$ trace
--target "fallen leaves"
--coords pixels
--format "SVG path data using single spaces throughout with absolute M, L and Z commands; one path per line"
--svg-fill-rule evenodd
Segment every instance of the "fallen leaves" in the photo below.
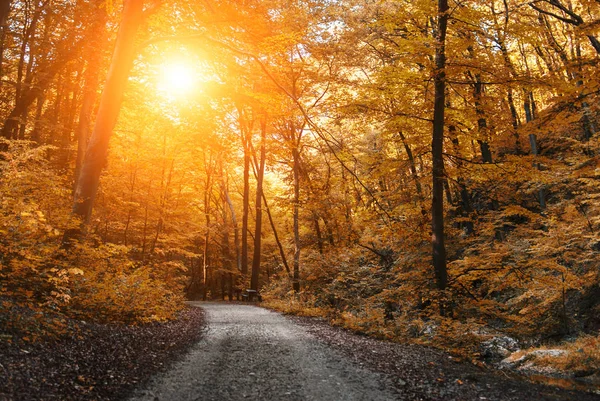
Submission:
M 73 335 L 51 343 L 30 343 L 14 340 L 12 344 L 7 341 L 0 341 L 0 399 L 21 400 L 29 401 L 46 399 L 75 400 L 108 400 L 124 398 L 137 384 L 163 368 L 172 359 L 183 352 L 200 338 L 204 322 L 202 309 L 197 308 L 188 308 L 183 311 L 177 320 L 166 323 L 137 326 L 91 324 L 82 321 L 70 323 L 76 325 Z

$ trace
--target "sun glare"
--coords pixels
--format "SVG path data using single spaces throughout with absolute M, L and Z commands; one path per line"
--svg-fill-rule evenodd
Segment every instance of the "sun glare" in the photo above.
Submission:
M 196 89 L 197 83 L 197 77 L 194 68 L 188 64 L 179 61 L 177 62 L 169 62 L 160 66 L 160 74 L 158 82 L 158 89 L 171 97 L 181 97 L 189 94 Z

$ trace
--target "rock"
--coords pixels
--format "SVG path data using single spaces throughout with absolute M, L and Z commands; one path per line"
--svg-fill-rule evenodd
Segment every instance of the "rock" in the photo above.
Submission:
M 598 371 L 597 369 L 578 369 L 580 370 L 576 370 L 573 372 L 573 376 L 577 378 L 585 377 L 589 377 L 599 372 Z
M 397 379 L 395 384 L 398 386 L 403 386 L 407 385 L 407 382 L 403 380 L 398 378 L 399 379 Z
M 483 358 L 488 359 L 500 359 L 507 358 L 510 354 L 519 350 L 519 346 L 518 341 L 510 337 L 506 336 L 498 336 L 490 339 L 486 341 L 481 344 L 481 354 Z
M 524 363 L 536 358 L 545 357 L 556 357 L 564 355 L 568 353 L 568 351 L 559 349 L 540 349 L 522 354 L 518 357 L 513 355 L 509 356 L 501 361 L 501 366 L 509 368 L 517 368 L 524 364 Z
M 530 353 L 530 355 L 537 357 L 556 357 L 568 354 L 568 351 L 559 349 L 546 349 L 544 350 L 536 350 Z
M 427 322 L 421 331 L 421 335 L 428 335 L 426 336 L 434 335 L 437 330 L 438 326 L 436 323 L 431 322 Z

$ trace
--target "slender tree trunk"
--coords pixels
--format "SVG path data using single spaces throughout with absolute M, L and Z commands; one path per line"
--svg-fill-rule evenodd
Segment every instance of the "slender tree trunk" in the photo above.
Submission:
M 228 284 L 228 290 L 229 300 L 232 301 L 232 266 L 233 262 L 230 247 L 230 224 L 228 216 L 229 212 L 227 202 L 226 188 L 224 184 L 222 163 L 220 163 L 220 169 L 222 196 L 222 214 L 223 222 L 221 246 L 222 254 L 222 268 L 223 272 L 221 277 L 222 283 L 222 293 L 223 301 L 225 298 L 225 285 Z
M 264 173 L 266 160 L 266 122 L 264 119 L 261 123 L 261 137 L 260 160 L 260 165 L 258 166 L 257 177 L 256 200 L 256 205 L 255 218 L 256 222 L 255 226 L 254 245 L 252 267 L 251 283 L 250 288 L 253 290 L 258 292 L 258 286 L 261 258 L 262 223 L 262 208 L 263 186 Z
M 163 138 L 163 165 L 161 175 L 160 195 L 159 206 L 159 217 L 157 221 L 155 232 L 155 236 L 151 245 L 149 254 L 153 254 L 160 235 L 164 230 L 166 216 L 168 215 L 167 203 L 169 199 L 169 195 L 175 163 L 175 158 L 170 158 L 170 165 L 168 173 L 166 169 L 167 157 L 167 153 L 166 134 Z M 213 185 L 211 181 L 209 185 Z M 209 191 L 208 186 L 206 191 Z M 210 175 L 208 180 L 210 181 Z M 212 167 L 210 171 L 212 172 Z M 208 175 L 208 168 L 207 173 Z
M 231 214 L 232 221 L 234 232 L 234 246 L 236 254 L 236 264 L 237 270 L 241 272 L 241 252 L 239 244 L 239 233 L 238 224 L 237 220 L 234 206 L 229 195 L 228 183 L 222 182 L 223 189 L 223 193 Z
M 313 223 L 315 228 L 315 232 L 317 239 L 317 243 L 319 252 L 322 256 L 323 252 L 323 240 L 319 224 L 318 217 L 315 213 L 313 216 Z
M 44 105 L 45 101 L 45 97 L 44 93 L 40 93 L 37 98 L 36 103 L 36 107 L 35 120 L 34 127 L 31 133 L 31 140 L 38 144 L 42 144 L 41 137 L 40 126 L 40 122 L 42 115 Z
M 243 204 L 242 219 L 241 252 L 241 272 L 244 277 L 248 274 L 248 230 L 249 202 L 250 192 L 249 183 L 250 161 L 249 147 L 250 135 L 249 133 L 243 133 L 244 137 L 243 141 L 244 151 L 244 160 L 243 183 L 243 198 L 242 200 Z
M 464 217 L 470 217 L 473 211 L 470 199 L 470 195 L 463 176 L 462 175 L 462 169 L 463 165 L 461 159 L 457 158 L 457 184 L 459 188 L 460 206 L 461 212 Z M 455 154 L 460 156 L 460 151 L 459 140 L 456 134 L 456 128 L 454 125 L 450 125 L 448 129 L 450 138 L 455 150 Z M 474 226 L 472 221 L 466 221 L 461 223 L 464 228 L 467 235 L 474 233 Z
M 127 0 L 124 4 L 124 8 L 111 63 L 102 95 L 94 129 L 92 133 L 78 179 L 76 187 L 73 213 L 85 226 L 89 223 L 100 180 L 100 176 L 106 160 L 110 138 L 118 117 L 124 92 L 128 78 L 135 56 L 135 37 L 143 18 L 143 10 L 144 0 Z M 63 243 L 68 243 L 71 239 L 81 236 L 83 227 L 74 231 L 67 231 L 63 239 Z
M 152 181 L 150 181 L 148 185 L 148 190 L 147 190 L 145 206 L 144 217 L 144 221 L 143 225 L 142 234 L 141 259 L 143 260 L 145 259 L 145 255 L 147 244 L 147 234 L 149 215 L 149 206 L 151 190 Z
M 136 182 L 137 174 L 137 166 L 133 168 L 130 174 L 130 184 L 129 191 L 130 189 L 129 204 L 133 204 L 134 199 L 135 191 L 134 192 Z M 129 228 L 132 217 L 133 217 L 134 209 L 130 206 L 128 211 L 127 218 L 124 230 L 123 237 L 123 241 L 124 245 L 127 245 Z
M 402 131 L 399 131 L 399 136 L 401 140 L 409 161 L 409 167 L 413 180 L 415 184 L 415 188 L 419 199 L 421 202 L 423 199 L 422 187 L 418 175 L 415 160 L 411 149 Z
M 80 109 L 78 125 L 76 131 L 77 148 L 76 163 L 74 175 L 74 182 L 77 183 L 79 175 L 85 154 L 85 150 L 88 144 L 89 130 L 94 105 L 96 98 L 97 78 L 93 84 L 94 80 L 89 74 L 85 81 L 85 86 L 81 109 Z
M 274 236 L 284 267 L 289 277 L 291 273 L 283 247 L 279 238 L 277 230 L 275 225 L 265 196 L 263 190 L 263 203 L 265 207 L 268 217 Z
M 204 195 L 204 211 L 206 227 L 203 250 L 203 294 L 202 299 L 207 301 L 207 291 L 209 276 L 208 249 L 210 238 L 210 226 L 211 222 L 210 215 L 210 194 L 212 190 L 212 168 L 211 166 L 212 162 L 211 158 L 206 166 L 206 179 Z M 210 295 L 214 296 L 214 292 Z
M 332 247 L 335 246 L 335 243 L 333 231 L 331 226 L 326 218 L 322 216 L 321 218 L 323 221 L 324 226 L 327 234 L 327 238 L 329 243 Z
M 299 194 L 300 188 L 300 156 L 297 143 L 294 132 L 292 132 L 293 147 L 292 151 L 293 161 L 293 184 L 294 188 L 293 209 L 294 256 L 293 259 L 293 289 L 296 293 L 300 291 L 300 276 L 299 272 L 300 268 L 300 255 L 301 249 L 299 229 L 299 204 L 300 198 Z M 296 130 L 293 127 L 292 130 Z
M 447 285 L 446 253 L 445 249 L 444 236 L 443 195 L 444 171 L 443 151 L 444 133 L 445 95 L 446 77 L 445 67 L 446 63 L 445 45 L 448 17 L 448 0 L 438 0 L 438 12 L 435 59 L 434 90 L 434 106 L 432 140 L 433 178 L 432 187 L 433 196 L 432 201 L 432 235 L 433 265 L 435 273 L 437 288 L 441 290 L 445 289 Z
M 209 273 L 208 252 L 208 248 L 210 237 L 210 215 L 206 212 L 205 219 L 206 225 L 206 229 L 203 248 L 203 263 L 202 267 L 203 277 L 203 285 L 202 300 L 205 301 L 207 300 L 207 292 L 209 284 Z
M 479 137 L 477 141 L 480 146 L 480 150 L 482 155 L 482 159 L 484 163 L 493 163 L 492 155 L 489 144 L 489 135 L 486 117 L 482 102 L 484 87 L 481 79 L 481 75 L 478 73 L 473 74 L 469 71 L 468 76 L 473 80 L 473 94 L 475 110 L 477 117 L 478 135 Z M 473 48 L 470 46 L 469 51 L 470 56 L 473 60 L 475 58 Z

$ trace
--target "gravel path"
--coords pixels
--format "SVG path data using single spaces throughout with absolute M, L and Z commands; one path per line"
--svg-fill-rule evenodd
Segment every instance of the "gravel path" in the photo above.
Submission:
M 139 392 L 132 400 L 182 401 L 187 400 L 302 400 L 395 400 L 395 395 L 386 389 L 385 377 L 349 362 L 344 356 L 318 341 L 304 329 L 277 313 L 250 305 L 201 303 L 206 312 L 208 329 L 203 338 L 190 352 L 185 359 L 176 364 L 171 370 L 150 383 L 150 389 Z
M 361 400 L 370 401 L 395 400 L 471 400 L 518 401 L 522 400 L 583 401 L 600 399 L 596 394 L 565 390 L 527 382 L 476 367 L 468 363 L 456 361 L 441 351 L 422 346 L 389 343 L 353 334 L 314 319 L 287 318 L 277 313 L 251 305 L 216 303 L 191 303 L 204 309 L 206 313 L 207 329 L 202 339 L 187 355 L 167 372 L 154 378 L 144 390 L 139 390 L 130 401 L 150 400 L 154 401 L 215 400 L 222 401 L 251 400 L 314 401 Z

